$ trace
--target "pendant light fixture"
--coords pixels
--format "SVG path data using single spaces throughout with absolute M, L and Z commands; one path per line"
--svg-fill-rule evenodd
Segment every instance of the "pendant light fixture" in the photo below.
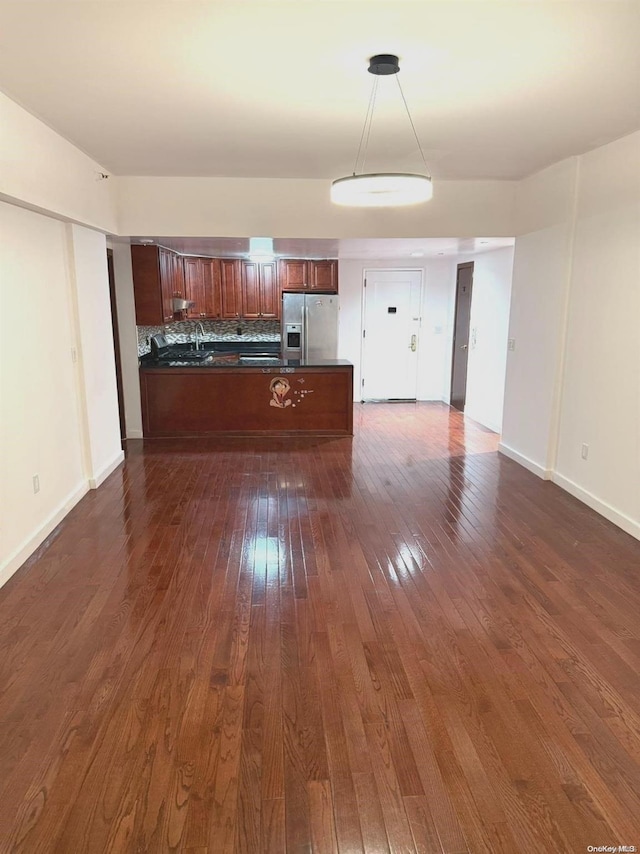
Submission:
M 433 190 L 423 151 L 398 77 L 395 77 L 425 169 L 425 174 L 396 172 L 372 173 L 364 173 L 379 80 L 380 76 L 397 75 L 400 69 L 397 55 L 379 54 L 370 58 L 368 71 L 375 77 L 352 175 L 337 179 L 332 182 L 331 193 L 331 201 L 343 206 L 377 207 L 410 205 L 427 201 L 432 197 Z M 362 171 L 358 174 L 360 163 Z

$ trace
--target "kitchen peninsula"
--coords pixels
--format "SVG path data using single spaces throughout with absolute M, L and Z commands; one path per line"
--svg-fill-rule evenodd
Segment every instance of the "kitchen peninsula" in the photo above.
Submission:
M 160 362 L 151 355 L 140 359 L 140 377 L 144 438 L 194 437 L 228 435 L 294 435 L 347 436 L 353 434 L 353 366 L 345 360 L 294 360 L 240 353 L 217 348 L 210 342 L 201 358 L 192 361 L 194 350 L 186 348 L 172 360 Z

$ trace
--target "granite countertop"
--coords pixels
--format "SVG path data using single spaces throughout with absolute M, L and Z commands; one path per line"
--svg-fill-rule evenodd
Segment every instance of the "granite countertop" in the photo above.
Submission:
M 169 360 L 158 360 L 150 353 L 139 358 L 140 369 L 159 369 L 192 368 L 201 369 L 226 367 L 237 368 L 293 369 L 311 367 L 349 367 L 352 363 L 346 360 L 328 359 L 293 360 L 280 358 L 280 342 L 257 342 L 202 342 L 201 349 L 209 354 L 201 360 L 182 359 Z M 194 352 L 193 344 L 173 344 L 171 349 Z

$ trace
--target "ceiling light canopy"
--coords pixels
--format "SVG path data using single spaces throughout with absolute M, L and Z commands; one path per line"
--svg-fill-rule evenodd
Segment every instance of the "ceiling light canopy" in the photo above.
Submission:
M 370 58 L 368 71 L 375 76 L 352 175 L 334 180 L 331 187 L 331 201 L 338 205 L 364 207 L 382 207 L 403 206 L 424 202 L 432 198 L 433 190 L 425 159 L 398 76 L 395 77 L 425 169 L 425 174 L 400 172 L 368 173 L 364 172 L 379 80 L 379 76 L 396 75 L 399 71 L 399 62 L 397 56 L 390 54 L 380 54 Z M 362 169 L 358 175 L 360 160 Z

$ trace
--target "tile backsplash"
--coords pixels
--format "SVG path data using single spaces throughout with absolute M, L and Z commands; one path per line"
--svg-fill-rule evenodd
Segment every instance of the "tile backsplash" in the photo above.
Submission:
M 280 341 L 280 320 L 203 320 L 204 340 L 233 341 Z M 164 333 L 169 343 L 185 343 L 193 340 L 197 321 L 181 321 L 161 326 L 137 326 L 138 356 L 151 352 L 148 340 L 153 334 Z

